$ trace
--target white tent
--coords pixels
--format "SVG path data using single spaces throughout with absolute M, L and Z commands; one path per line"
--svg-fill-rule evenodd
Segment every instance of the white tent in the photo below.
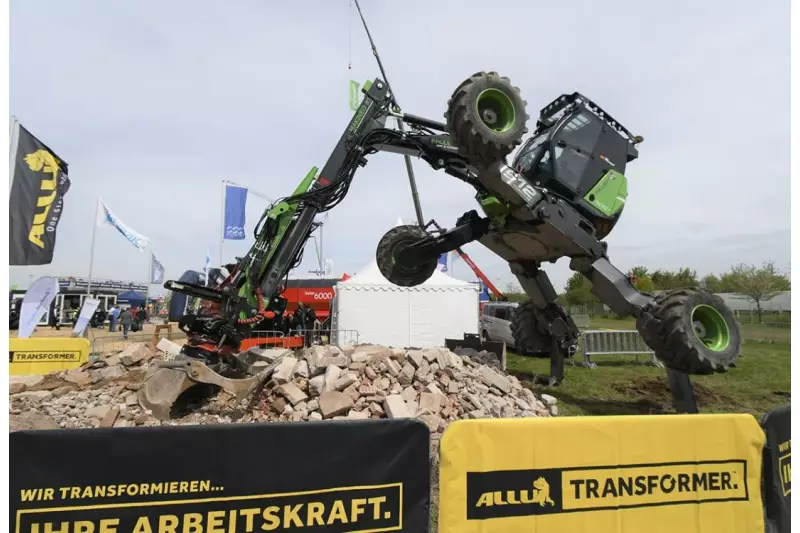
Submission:
M 341 331 L 343 337 L 352 338 L 352 331 L 358 331 L 358 343 L 369 343 L 395 347 L 415 347 L 419 348 L 443 346 L 445 338 L 462 338 L 464 333 L 477 333 L 479 321 L 479 287 L 475 284 L 455 279 L 437 270 L 425 283 L 415 287 L 401 287 L 393 284 L 383 277 L 374 258 L 367 266 L 348 279 L 337 283 L 332 329 Z

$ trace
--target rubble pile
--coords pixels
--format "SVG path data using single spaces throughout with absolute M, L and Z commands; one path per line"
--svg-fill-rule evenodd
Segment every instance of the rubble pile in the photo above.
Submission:
M 316 346 L 297 352 L 280 349 L 254 349 L 246 352 L 254 374 L 278 361 L 259 397 L 241 402 L 223 390 L 211 399 L 195 401 L 183 416 L 162 423 L 139 405 L 137 392 L 148 373 L 155 370 L 155 359 L 174 357 L 175 348 L 163 340 L 154 354 L 145 344 L 135 344 L 120 353 L 86 365 L 78 370 L 41 376 L 13 376 L 10 397 L 12 426 L 27 429 L 29 425 L 47 423 L 54 427 L 120 427 L 180 424 L 395 418 L 417 418 L 426 424 L 432 433 L 441 434 L 451 421 L 467 418 L 499 418 L 551 416 L 557 414 L 556 399 L 547 395 L 537 396 L 514 377 L 502 373 L 496 354 L 463 350 L 460 356 L 444 348 L 410 350 L 371 345 L 347 346 Z
M 121 352 L 84 365 L 76 370 L 53 373 L 43 376 L 10 376 L 10 425 L 12 430 L 102 427 L 131 427 L 139 425 L 161 425 L 139 406 L 137 392 L 148 372 L 155 369 L 154 360 L 157 355 L 144 343 L 137 343 L 129 346 Z

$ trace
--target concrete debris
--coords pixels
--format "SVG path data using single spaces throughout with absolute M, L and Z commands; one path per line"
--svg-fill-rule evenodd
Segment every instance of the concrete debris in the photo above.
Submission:
M 336 384 L 338 380 L 341 375 L 341 370 L 338 366 L 332 365 L 328 365 L 325 371 L 324 378 L 323 392 L 327 392 L 336 390 Z
M 298 361 L 294 356 L 287 356 L 281 361 L 275 369 L 272 375 L 272 378 L 276 383 L 281 384 L 287 383 L 291 380 L 293 372 Z
M 541 399 L 547 407 L 557 404 L 557 399 L 554 397 L 550 395 L 546 394 L 542 394 Z
M 322 416 L 326 419 L 339 415 L 346 414 L 354 405 L 352 399 L 344 393 L 336 391 L 326 391 L 320 395 L 319 400 L 320 408 Z
M 295 405 L 306 400 L 308 397 L 302 390 L 292 383 L 285 383 L 279 387 L 279 393 L 289 401 L 293 405 Z
M 401 395 L 395 394 L 391 394 L 385 398 L 383 407 L 389 419 L 390 418 L 407 418 L 410 416 L 406 404 Z
M 181 346 L 163 337 L 156 346 L 157 350 L 164 353 L 168 357 L 164 357 L 164 359 L 170 359 L 178 355 L 181 350 Z
M 240 360 L 263 367 L 283 357 L 256 401 L 238 402 L 225 390 L 210 398 L 192 399 L 175 418 L 162 422 L 139 404 L 137 392 L 161 359 L 173 359 L 181 347 L 163 338 L 154 349 L 145 343 L 132 344 L 123 351 L 88 363 L 79 369 L 42 376 L 11 376 L 9 390 L 11 430 L 102 427 L 106 428 L 217 423 L 242 423 L 399 418 L 415 418 L 425 424 L 437 440 L 450 422 L 461 419 L 546 417 L 558 415 L 557 399 L 547 394 L 540 395 L 523 386 L 516 378 L 501 371 L 497 357 L 492 353 L 459 350 L 460 355 L 444 348 L 402 349 L 371 345 L 334 347 L 316 346 L 288 354 L 286 349 L 251 349 L 238 355 Z

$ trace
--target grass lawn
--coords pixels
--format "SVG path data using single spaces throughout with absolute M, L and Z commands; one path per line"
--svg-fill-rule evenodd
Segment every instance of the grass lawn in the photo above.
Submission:
M 630 355 L 599 356 L 593 359 L 599 366 L 593 370 L 567 363 L 564 382 L 558 388 L 532 384 L 533 375 L 547 376 L 549 372 L 549 359 L 523 357 L 509 352 L 507 369 L 535 391 L 550 393 L 558 399 L 559 415 L 655 414 L 675 411 L 664 370 L 642 364 L 648 356 L 637 357 Z M 760 419 L 769 409 L 790 403 L 790 329 L 769 327 L 758 324 L 743 324 L 742 329 L 745 343 L 736 367 L 724 374 L 691 377 L 701 412 L 744 412 L 753 414 Z M 635 330 L 633 320 L 593 318 L 589 329 Z M 578 362 L 582 358 L 580 351 L 575 357 Z

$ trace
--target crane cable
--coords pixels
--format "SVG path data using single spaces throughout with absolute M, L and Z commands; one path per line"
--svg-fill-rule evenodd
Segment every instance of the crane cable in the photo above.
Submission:
M 353 0 L 355 4 L 372 49 L 373 54 L 377 62 L 383 81 L 386 83 L 391 103 L 394 105 L 394 112 L 399 113 L 401 109 L 396 99 L 395 94 L 389 81 L 382 63 L 380 57 L 366 21 L 361 10 L 360 5 L 358 0 Z M 412 199 L 414 206 L 418 224 L 421 228 L 425 226 L 414 173 L 410 156 L 404 153 L 404 159 L 412 195 Z M 404 135 L 405 130 L 404 123 L 399 117 L 395 117 L 400 132 Z

